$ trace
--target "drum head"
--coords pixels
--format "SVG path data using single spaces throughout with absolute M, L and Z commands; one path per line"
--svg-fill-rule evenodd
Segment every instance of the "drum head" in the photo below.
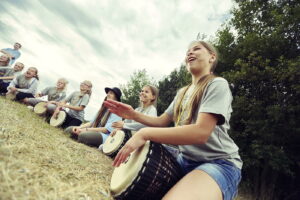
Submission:
M 35 105 L 34 110 L 35 113 L 41 115 L 45 113 L 46 113 L 47 110 L 46 105 L 48 103 L 44 102 L 39 102 L 39 103 Z
M 107 155 L 109 155 L 117 150 L 121 145 L 122 144 L 125 137 L 125 133 L 121 130 L 118 130 L 113 137 L 111 136 L 108 137 L 103 145 L 103 153 Z
M 16 94 L 14 93 L 8 93 L 7 95 L 6 93 L 6 98 L 10 100 L 14 100 L 16 98 Z
M 144 146 L 141 147 L 132 153 L 127 161 L 119 166 L 119 167 L 115 168 L 111 179 L 110 189 L 114 196 L 120 194 L 126 190 L 137 176 L 143 165 L 144 161 L 145 161 L 149 150 L 150 143 L 151 142 L 147 141 Z
M 60 111 L 58 115 L 57 119 L 56 119 L 52 116 L 50 120 L 50 125 L 55 127 L 59 126 L 64 123 L 66 117 L 66 113 L 64 111 Z

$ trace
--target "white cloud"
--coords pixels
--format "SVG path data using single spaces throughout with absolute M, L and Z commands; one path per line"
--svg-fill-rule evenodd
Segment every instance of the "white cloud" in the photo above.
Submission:
M 3 0 L 0 7 L 0 24 L 4 29 L 0 38 L 0 48 L 10 47 L 16 40 L 23 45 L 20 61 L 24 62 L 26 66 L 35 66 L 39 69 L 41 78 L 40 89 L 49 85 L 54 85 L 58 77 L 65 77 L 70 80 L 69 93 L 79 88 L 79 83 L 84 80 L 91 80 L 94 85 L 92 98 L 87 108 L 87 119 L 91 119 L 99 107 L 105 95 L 104 87 L 112 87 L 126 83 L 134 70 L 146 68 L 147 72 L 158 80 L 167 75 L 173 70 L 179 66 L 183 59 L 188 43 L 195 38 L 199 32 L 209 35 L 213 35 L 224 21 L 224 16 L 229 15 L 229 10 L 232 6 L 231 0 L 217 0 L 213 1 L 195 0 L 151 1 L 129 0 L 73 0 L 69 2 L 48 0 L 40 1 L 15 1 Z

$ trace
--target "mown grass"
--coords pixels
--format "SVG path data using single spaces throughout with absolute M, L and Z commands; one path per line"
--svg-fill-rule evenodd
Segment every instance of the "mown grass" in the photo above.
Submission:
M 27 109 L 26 106 L 4 99 L 6 98 L 0 97 L 0 106 L 1 110 L 0 125 L 0 200 L 39 199 L 105 199 L 113 199 L 109 192 L 109 184 L 112 171 L 111 160 L 94 148 L 89 147 L 72 140 L 59 129 L 49 126 L 43 119 Z
M 113 169 L 111 166 L 112 161 L 97 150 L 79 143 L 73 140 L 60 129 L 52 127 L 46 123 L 43 118 L 38 116 L 23 105 L 0 97 L 0 107 L 1 111 L 0 124 L 0 200 L 66 200 L 70 199 L 87 200 L 112 200 L 109 190 L 110 179 Z M 245 195 L 241 195 L 235 200 L 250 200 L 251 198 Z

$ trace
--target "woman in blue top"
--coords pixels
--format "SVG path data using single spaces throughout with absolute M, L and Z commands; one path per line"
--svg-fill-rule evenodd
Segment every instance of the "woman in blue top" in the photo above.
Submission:
M 188 49 L 185 60 L 187 69 L 192 76 L 192 83 L 180 90 L 174 100 L 165 112 L 160 117 L 147 116 L 133 110 L 131 106 L 117 102 L 111 101 L 104 102 L 110 111 L 115 113 L 124 118 L 129 118 L 152 127 L 150 128 L 144 128 L 138 131 L 124 146 L 115 158 L 113 165 L 117 167 L 126 160 L 130 153 L 143 145 L 148 140 L 160 143 L 178 145 L 180 153 L 176 156 L 177 160 L 186 175 L 170 189 L 163 199 L 170 199 L 175 200 L 179 199 L 194 200 L 199 199 L 230 200 L 234 198 L 237 192 L 237 188 L 241 178 L 241 172 L 242 162 L 239 155 L 237 146 L 227 133 L 229 129 L 229 121 L 232 110 L 231 106 L 232 98 L 228 83 L 224 78 L 214 76 L 212 72 L 214 71 L 217 61 L 217 51 L 209 44 L 202 41 L 196 41 L 191 43 Z M 173 120 L 175 123 L 175 127 L 167 127 Z
M 80 126 L 76 126 L 68 127 L 65 131 L 69 133 L 70 133 L 73 138 L 77 138 L 79 142 L 92 146 L 98 147 L 100 145 L 106 140 L 110 133 L 113 129 L 112 127 L 112 123 L 122 120 L 119 116 L 108 111 L 108 110 L 102 103 L 102 105 L 96 116 L 92 122 L 84 124 Z M 122 94 L 119 88 L 113 87 L 115 88 L 110 88 L 106 87 L 104 91 L 108 94 L 107 95 L 104 100 L 112 100 L 121 101 L 121 98 L 120 100 Z

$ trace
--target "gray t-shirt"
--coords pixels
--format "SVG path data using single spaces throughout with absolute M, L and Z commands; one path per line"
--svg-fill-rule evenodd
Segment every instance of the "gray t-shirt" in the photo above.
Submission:
M 88 105 L 90 96 L 87 94 L 82 94 L 78 91 L 73 93 L 67 97 L 65 101 L 69 103 L 73 106 L 82 106 L 86 107 Z M 84 119 L 84 110 L 80 111 L 77 111 L 70 109 L 69 108 L 68 115 L 72 117 L 81 120 L 79 121 L 83 121 Z
M 16 77 L 20 75 L 21 75 L 21 71 L 17 71 L 17 73 L 13 68 L 9 68 L 11 69 L 6 70 L 5 75 L 4 73 L 3 77 L 9 77 L 13 76 Z M 13 80 L 3 80 L 3 82 L 8 83 L 12 81 Z
M 124 122 L 123 128 L 126 129 L 134 131 L 137 131 L 142 128 L 147 127 L 146 125 L 140 123 L 133 120 L 125 119 Z M 155 107 L 156 106 L 151 105 L 145 108 L 139 107 L 135 109 L 138 112 L 142 113 L 146 115 L 153 116 L 157 116 L 157 111 Z
M 63 100 L 64 98 L 65 100 L 66 95 L 65 91 L 58 91 L 56 87 L 47 87 L 41 92 L 42 96 L 48 95 L 48 101 L 58 101 L 58 102 Z
M 38 85 L 38 81 L 37 79 L 33 77 L 29 79 L 26 79 L 24 74 L 22 74 L 12 79 L 14 80 L 9 83 L 11 84 L 7 87 L 8 91 L 10 89 L 8 88 L 15 87 L 17 88 L 19 92 L 30 93 L 33 95 L 36 93 Z
M 229 122 L 232 110 L 231 104 L 232 100 L 232 95 L 228 83 L 225 79 L 219 77 L 212 80 L 207 86 L 204 91 L 202 98 L 197 109 L 197 113 L 212 113 L 218 115 L 218 121 L 216 126 L 208 140 L 205 144 L 195 145 L 178 145 L 181 152 L 186 159 L 202 162 L 209 161 L 217 159 L 224 159 L 229 161 L 239 168 L 242 168 L 242 161 L 239 155 L 237 146 L 227 133 L 230 127 Z M 174 114 L 174 107 L 177 96 L 170 105 L 165 112 L 172 118 Z M 192 123 L 196 122 L 198 115 L 192 119 Z M 182 118 L 185 119 L 184 115 Z

